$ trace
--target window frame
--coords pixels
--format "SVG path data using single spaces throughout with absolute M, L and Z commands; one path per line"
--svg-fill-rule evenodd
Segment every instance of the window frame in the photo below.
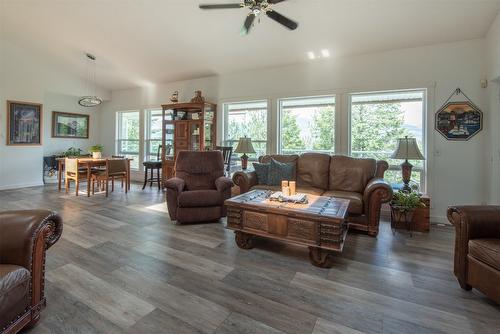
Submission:
M 156 160 L 157 152 L 150 152 L 150 143 L 153 141 L 160 141 L 160 146 L 162 139 L 151 139 L 151 124 L 152 114 L 155 112 L 159 112 L 160 118 L 162 117 L 162 108 L 150 108 L 148 109 L 144 109 L 145 114 L 144 127 L 144 138 L 143 142 L 144 148 L 143 147 L 144 155 L 143 160 L 146 161 L 151 160 L 150 156 L 155 158 L 152 160 Z M 160 158 L 161 160 L 161 155 Z
M 282 145 L 282 111 L 282 101 L 289 100 L 293 100 L 321 98 L 333 98 L 334 102 L 333 104 L 334 110 L 333 109 L 334 122 L 333 126 L 334 134 L 334 143 L 333 150 L 328 152 L 317 150 L 306 150 L 299 153 L 301 154 L 307 152 L 316 152 L 328 154 L 332 155 L 338 153 L 339 141 L 339 129 L 340 125 L 338 117 L 338 94 L 333 93 L 331 94 L 309 95 L 305 96 L 299 96 L 285 97 L 277 98 L 276 104 L 277 122 L 276 127 L 277 142 L 276 140 L 278 154 L 283 154 Z M 323 106 L 320 104 L 313 104 L 312 107 L 317 106 L 315 107 Z
M 402 89 L 382 90 L 351 92 L 346 93 L 347 97 L 347 154 L 352 157 L 352 97 L 358 95 L 375 95 L 395 93 L 405 93 L 417 92 L 422 93 L 422 147 L 420 147 L 422 153 L 425 159 L 423 162 L 422 167 L 416 166 L 413 167 L 412 171 L 416 171 L 420 172 L 419 192 L 426 193 L 427 189 L 428 156 L 428 152 L 427 147 L 428 143 L 427 136 L 427 130 L 428 126 L 427 121 L 428 95 L 429 93 L 427 88 L 409 88 L 407 89 Z M 401 167 L 400 164 L 394 165 L 389 164 L 388 171 L 401 171 Z M 394 102 L 399 100 L 390 100 Z M 393 139 L 396 141 L 397 137 Z
M 131 167 L 131 170 L 139 170 L 142 162 L 141 155 L 141 135 L 140 137 L 141 129 L 141 110 L 127 110 L 125 111 L 116 111 L 116 125 L 115 148 L 115 155 L 130 155 L 137 156 L 138 161 L 137 162 L 138 168 Z M 122 131 L 123 119 L 122 115 L 127 114 L 131 114 L 133 113 L 137 113 L 139 122 L 139 139 L 125 139 L 121 138 L 122 136 Z M 138 152 L 121 151 L 121 142 L 138 142 Z
M 269 99 L 253 99 L 249 100 L 237 100 L 225 101 L 221 103 L 222 113 L 223 113 L 222 122 L 222 134 L 221 143 L 225 146 L 231 146 L 235 147 L 233 143 L 237 143 L 239 139 L 235 139 L 229 140 L 227 137 L 228 133 L 229 115 L 228 105 L 237 104 L 265 103 L 266 115 L 266 140 L 257 139 L 252 138 L 252 143 L 263 143 L 266 145 L 265 154 L 270 154 L 271 150 L 271 142 L 270 140 L 272 132 L 271 123 L 271 116 L 270 103 Z M 236 162 L 236 163 L 240 160 L 238 154 L 233 154 L 231 160 Z M 260 110 L 263 108 L 254 108 L 248 109 L 241 109 L 244 110 Z M 255 161 L 257 160 L 249 157 L 249 161 Z

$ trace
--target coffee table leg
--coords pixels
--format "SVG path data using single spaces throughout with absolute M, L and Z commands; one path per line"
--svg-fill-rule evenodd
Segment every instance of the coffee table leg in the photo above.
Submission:
M 235 231 L 235 241 L 239 248 L 246 249 L 252 249 L 253 247 L 253 236 L 249 234 L 239 231 Z
M 309 255 L 311 263 L 315 266 L 323 268 L 331 268 L 333 265 L 333 261 L 332 254 L 330 251 L 322 249 L 323 248 L 313 247 L 309 247 Z

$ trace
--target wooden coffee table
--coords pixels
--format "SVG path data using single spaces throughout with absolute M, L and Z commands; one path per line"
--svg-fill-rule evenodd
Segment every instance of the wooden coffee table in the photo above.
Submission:
M 345 220 L 349 200 L 322 196 L 307 195 L 309 204 L 299 204 L 270 201 L 268 198 L 271 192 L 263 190 L 254 190 L 224 201 L 227 208 L 227 228 L 235 231 L 235 241 L 240 248 L 249 249 L 253 247 L 252 236 L 266 237 L 309 247 L 309 254 L 312 264 L 319 267 L 328 268 L 332 266 L 332 254 L 336 252 L 342 252 L 345 238 L 347 234 L 348 226 Z

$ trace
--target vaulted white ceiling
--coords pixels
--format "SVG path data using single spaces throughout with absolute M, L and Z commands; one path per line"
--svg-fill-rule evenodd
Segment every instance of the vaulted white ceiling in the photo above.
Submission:
M 0 0 L 0 20 L 2 37 L 52 59 L 56 64 L 83 76 L 85 69 L 84 52 L 90 52 L 97 56 L 97 79 L 100 85 L 111 90 L 193 78 L 256 68 L 269 67 L 308 61 L 306 53 L 311 50 L 318 52 L 322 49 L 329 49 L 332 57 L 344 56 L 484 37 L 500 9 L 500 0 L 288 0 L 274 6 L 275 10 L 297 21 L 300 25 L 296 31 L 289 31 L 265 16 L 256 25 L 248 36 L 240 36 L 239 32 L 248 9 L 234 9 L 203 11 L 197 8 L 199 3 L 228 3 L 240 1 L 222 0 Z

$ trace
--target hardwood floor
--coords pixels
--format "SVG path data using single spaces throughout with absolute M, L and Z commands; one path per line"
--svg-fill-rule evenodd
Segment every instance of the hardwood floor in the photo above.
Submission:
M 246 251 L 236 248 L 232 231 L 226 230 L 222 222 L 217 224 L 175 225 L 168 218 L 163 193 L 134 185 L 127 195 L 118 188 L 108 199 L 101 195 L 77 197 L 57 192 L 56 185 L 15 190 L 0 191 L 0 210 L 42 208 L 58 211 L 65 221 L 62 239 L 48 251 L 46 278 L 47 308 L 43 311 L 41 322 L 28 333 L 271 333 L 309 333 L 320 334 L 343 333 L 497 333 L 500 326 L 500 308 L 477 291 L 468 292 L 461 290 L 452 273 L 453 245 L 454 232 L 451 227 L 433 227 L 429 234 L 414 233 L 413 239 L 405 233 L 392 234 L 388 224 L 384 223 L 377 239 L 360 234 L 350 234 L 342 255 L 336 257 L 334 267 L 328 270 L 314 267 L 310 264 L 307 249 L 259 239 L 254 249 Z

